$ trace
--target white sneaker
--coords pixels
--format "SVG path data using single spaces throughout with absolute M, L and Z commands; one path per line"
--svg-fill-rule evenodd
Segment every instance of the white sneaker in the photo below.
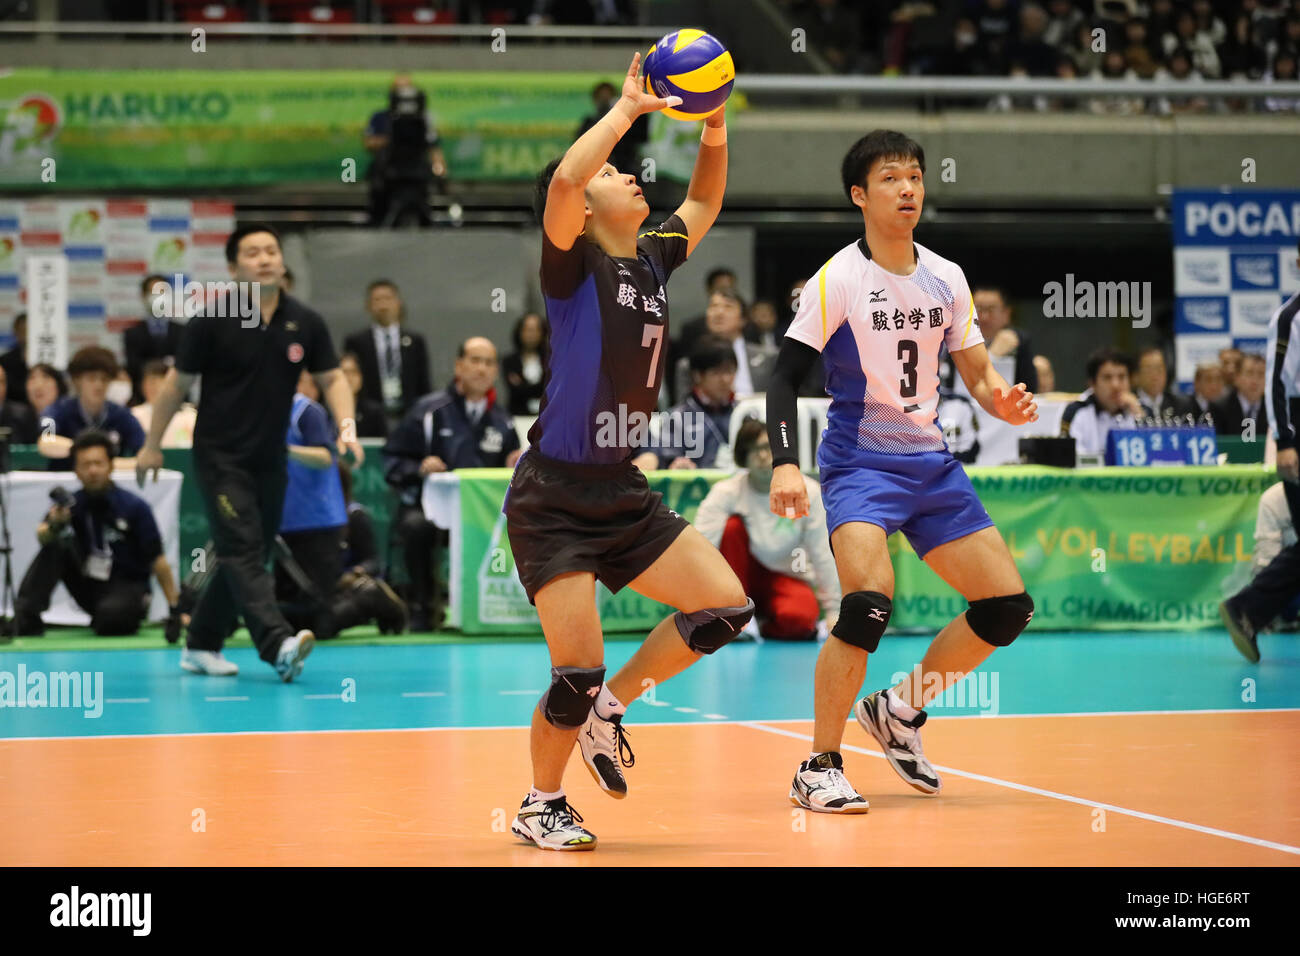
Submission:
M 887 706 L 886 692 L 881 690 L 873 693 L 858 701 L 853 710 L 857 721 L 879 744 L 889 762 L 902 779 L 915 789 L 925 794 L 935 794 L 941 791 L 942 781 L 924 756 L 918 731 L 928 718 L 924 711 L 919 711 L 917 717 L 909 721 L 897 716 Z
M 188 648 L 184 648 L 181 655 L 180 666 L 185 670 L 190 672 L 215 676 L 233 676 L 238 674 L 239 669 L 235 663 L 224 658 L 220 651 L 195 650 Z
M 297 678 L 302 672 L 306 658 L 314 648 L 315 637 L 312 631 L 303 629 L 293 637 L 285 639 L 281 646 L 274 666 L 282 681 L 288 683 Z
M 634 765 L 635 758 L 621 723 L 622 715 L 615 715 L 609 720 L 601 719 L 593 708 L 578 736 L 580 749 L 585 765 L 600 787 L 612 797 L 621 799 L 627 796 L 627 784 L 619 764 L 629 768 Z
M 795 775 L 789 795 L 792 803 L 817 812 L 834 813 L 865 813 L 869 811 L 869 802 L 850 785 L 843 773 L 841 754 L 834 752 L 819 754 L 817 758 L 804 761 Z
M 520 839 L 544 849 L 561 850 L 590 850 L 596 847 L 596 836 L 578 825 L 582 820 L 581 815 L 568 804 L 566 798 L 562 796 L 548 802 L 542 800 L 531 804 L 527 795 L 511 827 L 511 831 Z

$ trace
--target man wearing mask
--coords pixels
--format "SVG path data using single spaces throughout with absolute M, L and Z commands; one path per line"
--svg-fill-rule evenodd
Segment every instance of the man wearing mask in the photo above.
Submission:
M 404 304 L 397 286 L 386 278 L 370 282 L 367 291 L 367 310 L 372 322 L 370 328 L 350 335 L 344 342 L 344 351 L 357 355 L 362 377 L 361 397 L 382 403 L 390 422 L 400 419 L 417 400 L 431 391 L 427 346 L 423 337 L 402 327 Z
M 440 530 L 425 517 L 420 500 L 424 480 L 427 475 L 463 468 L 490 467 L 513 467 L 522 448 L 511 417 L 496 403 L 494 388 L 498 370 L 497 349 L 487 338 L 473 337 L 462 343 L 455 366 L 455 380 L 448 389 L 424 397 L 414 405 L 391 434 L 383 449 L 386 481 L 400 494 L 401 505 L 394 521 L 403 542 L 409 582 L 407 597 L 413 633 L 437 628 L 442 608 L 433 579 L 437 550 L 441 544 Z
M 82 488 L 51 509 L 36 531 L 41 548 L 24 576 L 15 601 L 15 624 L 18 635 L 39 636 L 45 631 L 41 615 L 48 607 L 53 589 L 62 581 L 77 604 L 91 616 L 92 629 L 99 635 L 134 635 L 149 608 L 151 572 L 156 577 L 172 612 L 167 623 L 167 639 L 175 641 L 182 621 L 176 609 L 179 595 L 150 506 L 144 500 L 112 483 L 112 443 L 103 432 L 83 431 L 72 444 L 76 475 Z
M 154 358 L 172 362 L 178 350 L 184 325 L 171 318 L 173 291 L 167 278 L 157 273 L 146 277 L 140 285 L 143 304 L 143 320 L 127 328 L 123 333 L 123 351 L 126 369 L 130 376 L 132 392 L 120 404 L 125 405 L 142 398 L 142 378 L 145 364 Z
M 47 409 L 42 419 L 53 423 L 53 434 L 43 432 L 38 442 L 38 451 L 50 460 L 50 470 L 72 470 L 73 462 L 70 456 L 73 440 L 84 431 L 92 429 L 105 433 L 111 443 L 116 457 L 132 458 L 145 443 L 145 433 L 129 409 L 108 399 L 109 386 L 118 373 L 118 365 L 112 353 L 103 347 L 89 345 L 74 354 L 67 368 L 76 393 L 60 399 Z M 118 467 L 131 467 L 133 463 L 127 462 Z

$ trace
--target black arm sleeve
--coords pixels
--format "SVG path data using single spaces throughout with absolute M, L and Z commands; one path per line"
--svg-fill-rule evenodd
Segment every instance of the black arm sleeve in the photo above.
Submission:
M 818 351 L 800 341 L 787 337 L 783 341 L 767 392 L 767 424 L 772 453 L 773 467 L 787 463 L 799 464 L 798 449 L 797 389 L 821 354 Z

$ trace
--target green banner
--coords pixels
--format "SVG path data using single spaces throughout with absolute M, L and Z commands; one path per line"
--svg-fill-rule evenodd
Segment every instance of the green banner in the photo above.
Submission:
M 1216 626 L 1225 581 L 1248 574 L 1259 496 L 1277 477 L 1262 466 L 1111 468 L 1075 471 L 1026 466 L 968 469 L 975 487 L 1010 549 L 1037 607 L 1030 628 L 1044 630 L 1193 629 Z M 506 470 L 461 471 L 462 627 L 466 633 L 537 633 L 537 618 L 517 579 L 500 508 L 510 474 Z M 919 560 L 901 533 L 888 539 L 897 581 L 891 627 L 906 630 L 936 631 L 965 610 L 967 602 Z M 599 609 L 606 631 L 647 631 L 670 610 L 626 590 L 614 597 L 600 587 Z M 652 488 L 663 493 L 668 506 L 690 521 L 718 472 L 662 472 L 649 475 Z
M 362 132 L 373 112 L 385 108 L 393 71 L 234 71 L 214 70 L 64 71 L 19 68 L 0 75 L 0 183 L 59 188 L 219 187 L 292 183 L 356 182 L 362 190 L 369 157 L 362 145 Z M 548 160 L 564 152 L 584 116 L 591 111 L 590 89 L 603 75 L 589 73 L 413 72 L 414 83 L 426 93 L 453 180 L 530 180 Z

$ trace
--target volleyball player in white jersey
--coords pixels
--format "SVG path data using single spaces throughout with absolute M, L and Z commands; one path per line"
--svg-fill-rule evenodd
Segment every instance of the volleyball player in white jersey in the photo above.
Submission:
M 919 736 L 928 702 L 1018 636 L 1032 616 L 1033 605 L 1010 554 L 960 465 L 949 452 L 937 421 L 940 349 L 945 344 L 972 397 L 989 413 L 1017 426 L 1037 419 L 1035 400 L 1022 383 L 1011 387 L 992 367 L 976 319 L 970 289 L 960 267 L 912 241 L 924 199 L 922 147 L 901 133 L 877 129 L 854 144 L 841 164 L 844 191 L 864 215 L 864 237 L 837 252 L 804 286 L 797 315 L 783 342 L 767 405 L 774 469 L 770 497 L 774 513 L 797 519 L 808 514 L 808 501 L 798 462 L 796 386 L 821 354 L 832 404 L 817 456 L 828 527 L 843 593 L 839 618 L 817 661 L 815 677 L 815 733 L 812 751 L 797 771 L 789 794 L 793 803 L 818 812 L 863 813 L 869 804 L 846 780 L 839 750 L 849 710 L 878 743 L 903 781 L 925 794 L 939 793 L 942 783 L 924 756 Z M 870 653 L 876 649 L 891 615 L 894 576 L 885 538 L 901 528 L 919 557 L 968 600 L 970 608 L 940 631 L 919 665 L 903 682 L 854 702 L 862 686 Z

